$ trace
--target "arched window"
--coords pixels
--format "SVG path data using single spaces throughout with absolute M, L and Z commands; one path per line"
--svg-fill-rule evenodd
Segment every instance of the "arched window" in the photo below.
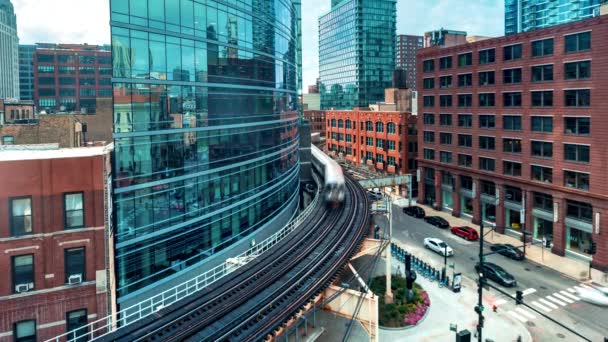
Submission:
M 381 122 L 376 122 L 376 132 L 380 132 L 380 133 L 384 132 L 384 124 Z
M 331 127 L 336 127 L 336 121 L 337 120 L 333 119 L 331 121 Z
M 351 120 L 347 119 L 345 123 L 346 123 L 346 129 L 350 129 L 352 128 L 351 124 Z
M 344 121 L 341 119 L 339 119 L 338 122 L 338 128 L 343 128 L 344 126 Z
M 390 134 L 395 134 L 396 132 L 396 126 L 393 122 L 389 122 L 387 125 L 387 133 Z
M 373 123 L 370 121 L 366 121 L 366 131 L 371 131 L 369 132 L 373 131 Z

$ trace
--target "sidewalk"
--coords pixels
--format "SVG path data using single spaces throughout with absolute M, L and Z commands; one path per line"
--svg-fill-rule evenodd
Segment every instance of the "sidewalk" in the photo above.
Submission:
M 526 259 L 538 264 L 554 270 L 564 275 L 577 281 L 585 282 L 590 280 L 589 269 L 589 265 L 582 262 L 554 254 L 548 249 L 536 245 L 532 246 L 526 246 Z M 473 228 L 479 232 L 479 225 L 476 225 L 464 219 L 454 217 L 449 213 L 435 210 L 426 205 L 416 204 L 425 210 L 427 216 L 440 216 L 447 220 L 451 226 L 468 226 Z M 513 237 L 495 232 L 490 232 L 485 237 L 485 241 L 494 244 L 510 244 L 516 246 L 522 245 L 522 241 Z M 489 231 L 486 226 L 485 233 Z

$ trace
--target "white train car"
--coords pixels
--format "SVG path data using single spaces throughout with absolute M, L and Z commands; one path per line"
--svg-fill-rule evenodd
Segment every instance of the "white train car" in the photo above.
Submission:
M 323 175 L 323 186 L 322 195 L 325 202 L 329 204 L 339 204 L 344 201 L 345 191 L 345 181 L 342 169 L 337 162 L 336 162 L 314 145 L 311 146 L 312 160 L 313 165 L 318 172 Z

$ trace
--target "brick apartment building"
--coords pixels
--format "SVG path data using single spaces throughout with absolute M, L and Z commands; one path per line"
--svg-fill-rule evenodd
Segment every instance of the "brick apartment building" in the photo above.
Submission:
M 608 185 L 606 137 L 608 133 L 608 117 L 604 111 L 608 106 L 608 53 L 608 15 L 596 18 L 525 33 L 453 46 L 432 47 L 418 51 L 418 67 L 419 111 L 422 115 L 419 124 L 419 200 L 440 209 L 451 211 L 453 215 L 471 218 L 474 223 L 484 222 L 496 226 L 497 232 L 521 236 L 523 228 L 556 254 L 580 260 L 603 272 L 608 272 Z
M 311 133 L 320 133 L 320 136 L 325 136 L 326 134 L 325 111 L 319 110 L 304 110 L 303 114 L 304 118 L 310 122 L 311 126 Z
M 110 239 L 108 222 L 106 218 L 109 192 L 110 147 L 98 147 L 46 150 L 35 150 L 30 146 L 0 152 L 0 233 L 0 272 L 5 276 L 0 286 L 0 341 L 43 341 L 106 316 L 112 308 L 113 279 L 112 258 L 108 248 L 114 244 Z
M 423 36 L 407 35 L 401 34 L 397 36 L 396 49 L 396 68 L 406 71 L 406 83 L 408 88 L 416 90 L 417 65 L 416 60 L 416 52 L 423 47 Z

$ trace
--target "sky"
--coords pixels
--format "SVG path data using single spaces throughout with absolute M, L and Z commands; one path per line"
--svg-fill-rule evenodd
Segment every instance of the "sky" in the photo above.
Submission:
M 40 42 L 110 44 L 109 21 L 109 0 L 12 0 L 16 12 L 20 44 L 28 44 Z M 397 34 L 407 34 L 422 35 L 427 31 L 443 28 L 462 31 L 467 31 L 468 35 L 501 36 L 504 32 L 504 2 L 500 0 L 397 0 Z M 308 85 L 314 84 L 318 74 L 318 17 L 330 10 L 331 0 L 302 0 L 303 21 L 303 63 L 304 93 Z

